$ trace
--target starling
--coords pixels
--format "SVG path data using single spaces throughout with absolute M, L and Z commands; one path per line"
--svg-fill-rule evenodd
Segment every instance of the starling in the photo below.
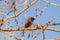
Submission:
M 4 20 L 2 20 L 4 19 L 0 20 L 0 25 L 1 27 L 4 23 Z
M 24 26 L 24 28 L 27 28 L 32 25 L 32 24 L 34 20 L 34 18 L 32 17 L 30 18 L 29 18 Z
M 33 16 L 32 18 L 31 16 L 27 21 L 25 25 L 24 24 L 24 28 L 27 28 L 31 26 L 34 20 Z M 23 35 L 21 36 L 24 36 L 24 32 L 23 30 Z

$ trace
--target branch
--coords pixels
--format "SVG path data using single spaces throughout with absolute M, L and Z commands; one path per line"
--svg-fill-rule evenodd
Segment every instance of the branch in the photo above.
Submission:
M 29 8 L 35 4 L 38 0 L 34 0 L 31 4 L 27 5 L 26 6 L 24 9 L 17 13 L 15 13 L 15 15 L 5 18 L 4 19 L 5 21 L 10 19 L 13 18 L 17 17 Z
M 39 29 L 41 30 L 42 27 L 40 26 L 37 27 L 37 26 L 34 28 L 4 28 L 0 29 L 0 31 L 21 31 L 25 30 L 23 31 L 30 30 L 30 31 Z M 60 32 L 60 30 L 53 28 L 45 28 L 45 30 L 55 31 L 56 32 Z
M 53 25 L 60 25 L 60 23 L 52 23 L 54 24 L 50 24 Z
M 15 38 L 19 40 L 20 39 L 13 34 L 11 34 L 9 33 L 4 31 L 0 31 L 1 32 L 6 34 L 10 37 Z
M 60 7 L 60 4 L 53 3 L 48 1 L 49 0 L 43 0 L 43 2 L 45 2 L 54 6 Z
M 46 28 L 45 30 L 55 31 L 56 32 L 60 32 L 60 30 L 53 28 Z
M 24 5 L 25 5 L 26 7 L 28 0 L 27 0 L 22 4 L 17 6 L 20 7 Z

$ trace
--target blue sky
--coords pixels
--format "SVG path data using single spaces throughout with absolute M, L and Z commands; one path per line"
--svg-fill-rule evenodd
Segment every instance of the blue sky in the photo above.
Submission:
M 45 24 L 53 18 L 54 18 L 56 19 L 52 22 L 50 23 L 60 23 L 60 7 L 58 7 L 51 5 L 48 4 L 47 8 L 45 10 L 42 14 L 42 16 L 40 16 L 40 10 L 44 10 L 43 9 L 46 5 L 48 3 L 43 2 L 42 0 L 38 0 L 38 1 L 35 5 L 31 7 L 27 10 L 21 14 L 21 15 L 16 18 L 17 19 L 19 24 L 17 25 L 19 26 L 16 26 L 16 24 L 14 20 L 16 19 L 14 18 L 10 20 L 9 19 L 10 25 L 10 26 L 17 27 L 20 26 L 18 27 L 22 27 L 26 22 L 26 20 L 25 15 L 34 17 L 35 18 L 37 17 L 35 16 L 37 13 L 38 17 L 38 21 L 37 18 L 34 22 L 34 24 L 39 23 L 37 24 L 41 25 Z M 60 36 L 59 37 L 60 33 L 59 32 L 55 32 L 47 30 L 46 29 L 45 34 L 46 39 L 59 38 Z M 37 36 L 36 40 L 42 40 L 42 33 L 40 32 L 41 33 Z M 59 4 L 60 4 L 60 1 L 58 0 L 50 0 L 48 1 L 53 2 Z M 50 26 L 48 27 L 53 28 L 60 29 L 60 25 L 56 26 Z M 13 32 L 15 34 L 18 35 L 22 32 L 20 31 L 15 32 L 17 31 Z M 9 10 L 3 9 L 3 14 L 7 13 L 8 11 Z M 5 39 L 2 38 L 5 36 L 3 35 L 1 35 L 0 38 L 2 40 L 2 39 L 4 40 L 5 40 Z M 32 37 L 31 37 L 28 39 L 27 38 L 26 36 L 25 40 L 30 40 L 31 40 Z M 8 25 L 6 24 L 5 24 L 1 27 L 4 28 Z M 37 6 L 39 9 L 37 12 L 35 10 Z M 26 34 L 31 33 L 31 31 L 27 31 Z M 9 16 L 13 15 L 14 13 L 13 11 Z M 2 0 L 2 4 L 5 5 L 3 4 L 5 0 Z M 19 8 L 20 9 L 15 12 L 17 13 L 21 8 L 23 7 Z M 0 6 L 1 9 L 1 7 L 4 8 L 4 6 Z M 18 36 L 21 38 L 23 37 Z M 24 22 L 23 23 L 23 24 L 20 23 Z M 6 40 L 7 40 L 8 40 L 7 37 Z M 2 34 L 1 32 L 0 34 Z M 1 15 L 1 14 L 0 13 L 0 15 Z M 34 32 L 35 32 L 35 31 L 34 30 Z M 37 31 L 36 32 L 37 34 Z M 17 34 L 17 33 L 18 33 L 19 34 Z M 35 36 L 35 33 L 34 34 Z M 13 40 L 13 39 L 12 38 L 12 40 Z

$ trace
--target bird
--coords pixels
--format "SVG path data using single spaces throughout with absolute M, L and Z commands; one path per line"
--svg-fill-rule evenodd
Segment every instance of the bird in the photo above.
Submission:
M 26 28 L 30 27 L 35 19 L 36 18 L 30 17 L 27 21 L 24 26 L 24 28 Z
M 28 28 L 32 25 L 34 20 L 36 19 L 32 17 L 31 17 L 29 18 L 28 19 L 26 23 L 25 22 L 24 28 Z M 23 35 L 21 36 L 24 36 L 24 29 L 23 31 Z
M 4 20 L 2 18 L 0 21 L 0 25 L 1 27 L 4 23 Z

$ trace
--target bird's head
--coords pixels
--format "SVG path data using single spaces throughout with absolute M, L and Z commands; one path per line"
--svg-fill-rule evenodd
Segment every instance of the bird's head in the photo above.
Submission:
M 31 17 L 31 20 L 35 20 L 35 18 Z

